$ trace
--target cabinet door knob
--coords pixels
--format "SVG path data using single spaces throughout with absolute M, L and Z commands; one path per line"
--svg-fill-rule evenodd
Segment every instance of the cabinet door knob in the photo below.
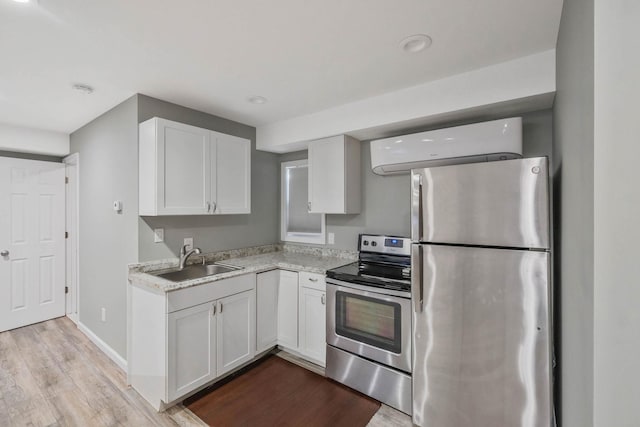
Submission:
M 10 252 L 8 250 L 4 250 L 0 252 L 0 256 L 5 257 L 9 256 Z

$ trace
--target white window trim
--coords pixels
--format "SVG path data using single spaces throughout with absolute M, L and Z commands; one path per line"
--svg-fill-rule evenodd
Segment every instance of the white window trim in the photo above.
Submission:
M 307 158 L 302 160 L 290 161 L 281 163 L 281 241 L 300 243 L 320 244 L 324 245 L 326 242 L 326 227 L 325 214 L 321 214 L 321 233 L 315 233 L 287 232 L 286 228 L 288 211 L 287 206 L 287 196 L 286 169 L 293 167 L 308 167 L 308 162 Z

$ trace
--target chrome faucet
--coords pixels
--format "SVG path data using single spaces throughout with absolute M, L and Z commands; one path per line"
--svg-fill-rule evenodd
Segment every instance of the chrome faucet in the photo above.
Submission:
M 188 245 L 184 245 L 181 249 L 180 251 L 179 268 L 182 269 L 185 267 L 187 259 L 193 254 L 201 254 L 201 252 L 200 248 L 194 248 L 187 251 L 187 249 Z

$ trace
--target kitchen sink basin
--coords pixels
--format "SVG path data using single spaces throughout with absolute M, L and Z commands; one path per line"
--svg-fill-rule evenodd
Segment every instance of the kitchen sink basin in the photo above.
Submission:
M 195 279 L 229 272 L 241 269 L 241 267 L 237 267 L 225 265 L 211 264 L 206 264 L 204 265 L 189 265 L 182 269 L 175 268 L 173 269 L 159 271 L 151 274 L 158 276 L 171 281 L 178 282 Z

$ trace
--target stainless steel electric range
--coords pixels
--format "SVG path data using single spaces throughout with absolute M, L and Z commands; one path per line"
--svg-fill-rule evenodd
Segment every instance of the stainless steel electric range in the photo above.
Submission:
M 391 236 L 362 234 L 358 237 L 359 261 L 327 271 L 327 345 L 326 376 L 331 378 L 408 414 L 412 413 L 411 384 L 411 259 L 410 255 L 411 241 L 407 238 Z

